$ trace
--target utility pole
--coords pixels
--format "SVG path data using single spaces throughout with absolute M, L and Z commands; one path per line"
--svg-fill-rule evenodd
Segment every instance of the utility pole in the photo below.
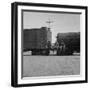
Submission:
M 48 24 L 48 28 L 50 29 L 50 24 L 54 22 L 49 19 L 49 20 L 45 22 Z

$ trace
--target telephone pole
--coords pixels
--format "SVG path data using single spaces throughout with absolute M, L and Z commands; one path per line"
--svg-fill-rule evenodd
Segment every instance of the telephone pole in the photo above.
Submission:
M 45 22 L 48 24 L 48 27 L 50 30 L 51 26 L 50 28 L 51 23 L 52 23 L 54 22 L 49 19 L 49 20 Z

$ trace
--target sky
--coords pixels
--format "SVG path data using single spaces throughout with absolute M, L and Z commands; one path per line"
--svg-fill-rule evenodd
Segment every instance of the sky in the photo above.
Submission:
M 45 27 L 49 27 L 48 23 L 45 23 L 49 20 L 53 21 L 52 22 L 50 26 L 51 27 L 52 37 L 52 42 L 53 44 L 56 40 L 57 33 L 61 33 L 72 32 L 80 32 L 80 14 L 76 14 L 66 13 L 53 13 L 39 12 L 25 11 L 23 13 L 23 28 L 25 29 L 38 28 Z

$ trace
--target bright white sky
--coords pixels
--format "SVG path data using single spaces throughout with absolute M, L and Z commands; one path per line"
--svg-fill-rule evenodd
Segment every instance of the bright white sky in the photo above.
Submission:
M 24 11 L 23 14 L 23 22 L 24 26 L 23 24 L 24 29 L 36 28 L 40 28 L 46 26 L 48 27 L 48 24 L 45 22 L 48 21 L 49 19 L 54 22 L 51 24 L 52 38 L 52 43 L 54 43 L 56 39 L 57 33 L 68 32 L 80 32 L 80 14 L 76 14 L 62 13 L 50 13 L 40 12 L 36 12 Z

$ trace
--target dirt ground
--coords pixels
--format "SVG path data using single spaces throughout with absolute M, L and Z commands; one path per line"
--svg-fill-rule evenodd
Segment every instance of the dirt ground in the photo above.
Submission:
M 23 56 L 23 70 L 22 68 L 23 72 L 23 77 L 33 77 L 44 76 L 48 76 L 63 75 L 79 75 L 80 73 L 80 56 Z

